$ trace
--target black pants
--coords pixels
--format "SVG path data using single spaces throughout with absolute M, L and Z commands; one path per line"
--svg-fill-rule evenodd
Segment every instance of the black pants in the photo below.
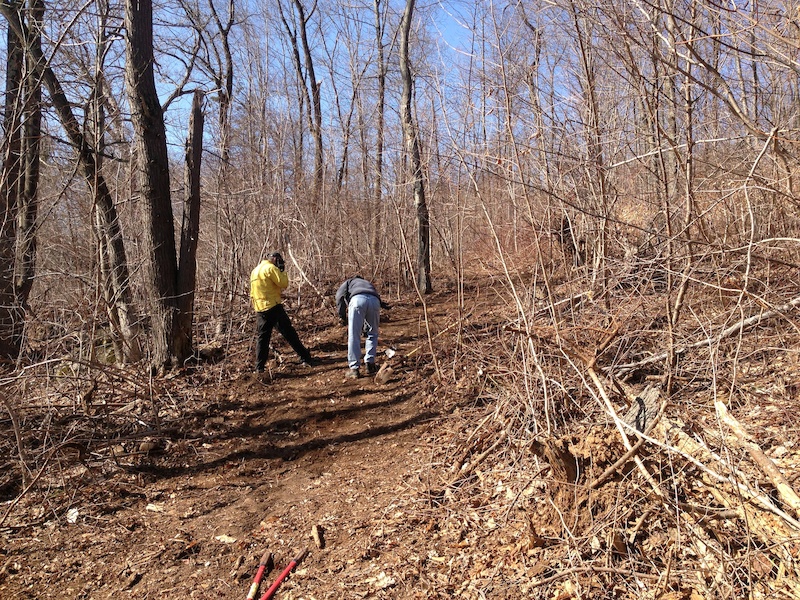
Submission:
M 282 304 L 278 304 L 267 311 L 257 312 L 257 327 L 256 366 L 257 370 L 263 370 L 267 361 L 271 336 L 273 328 L 277 329 L 302 360 L 307 362 L 311 362 L 311 354 L 301 342 Z

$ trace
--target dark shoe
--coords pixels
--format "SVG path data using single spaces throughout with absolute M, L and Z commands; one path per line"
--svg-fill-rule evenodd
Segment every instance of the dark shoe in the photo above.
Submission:
M 265 370 L 264 367 L 256 367 L 254 370 L 255 373 L 264 373 Z
M 356 369 L 348 369 L 347 373 L 345 374 L 345 378 L 348 379 L 357 379 L 360 377 L 360 373 L 358 368 L 354 368 Z
M 309 368 L 317 366 L 320 364 L 318 360 L 313 358 L 310 358 L 306 360 L 301 360 L 300 364 L 304 367 Z
M 371 363 L 366 363 L 367 371 L 369 375 L 373 375 L 377 373 L 379 369 L 379 367 L 373 362 Z

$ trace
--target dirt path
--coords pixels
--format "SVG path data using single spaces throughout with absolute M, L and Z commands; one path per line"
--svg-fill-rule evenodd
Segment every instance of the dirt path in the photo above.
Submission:
M 306 546 L 311 551 L 280 591 L 280 598 L 426 597 L 415 586 L 419 546 L 433 523 L 427 520 L 419 477 L 429 466 L 442 410 L 425 397 L 424 370 L 399 366 L 385 385 L 368 378 L 344 381 L 345 332 L 341 327 L 322 327 L 304 337 L 321 363 L 310 370 L 299 366 L 292 355 L 262 380 L 250 372 L 244 351 L 232 376 L 196 383 L 184 397 L 177 390 L 171 400 L 182 410 L 182 418 L 150 453 L 129 453 L 117 462 L 69 467 L 83 472 L 81 489 L 53 488 L 53 493 L 74 494 L 69 515 L 40 515 L 39 526 L 9 530 L 3 540 L 4 561 L 0 589 L 0 598 L 175 598 L 244 598 L 262 552 L 272 551 L 277 568 L 264 579 L 269 584 L 288 560 Z M 410 303 L 397 305 L 382 323 L 381 351 L 390 343 L 403 356 L 417 347 L 420 311 Z M 325 548 L 317 548 L 310 534 L 314 525 L 323 532 Z

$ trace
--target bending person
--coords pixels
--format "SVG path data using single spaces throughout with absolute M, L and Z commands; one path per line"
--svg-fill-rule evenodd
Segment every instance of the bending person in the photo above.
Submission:
M 345 377 L 354 379 L 360 377 L 361 351 L 361 334 L 364 333 L 366 337 L 364 359 L 367 372 L 373 374 L 379 370 L 375 363 L 379 331 L 381 301 L 378 292 L 373 284 L 359 276 L 354 276 L 341 284 L 336 293 L 336 303 L 340 320 L 348 326 L 348 370 Z

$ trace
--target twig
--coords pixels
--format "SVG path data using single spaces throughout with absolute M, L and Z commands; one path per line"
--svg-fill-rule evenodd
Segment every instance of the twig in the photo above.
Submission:
M 419 284 L 417 280 L 416 274 L 409 250 L 404 228 L 401 226 L 399 229 L 404 257 L 410 272 L 415 274 L 412 280 L 416 294 L 422 306 L 423 317 L 429 350 L 437 381 L 442 382 L 442 374 L 437 356 L 434 350 L 433 343 L 434 337 L 431 331 L 431 323 L 428 311 L 428 305 L 425 296 L 429 290 L 420 290 Z M 398 204 L 395 200 L 394 209 L 398 223 L 402 225 L 402 220 Z
M 56 451 L 60 449 L 61 445 L 52 449 L 44 461 L 42 466 L 31 481 L 15 499 L 10 504 L 0 521 L 0 526 L 1 528 L 12 511 L 25 495 L 31 490 L 38 480 L 43 474 Z
M 644 438 L 640 438 L 624 455 L 608 468 L 598 477 L 589 484 L 589 489 L 595 489 L 600 486 L 635 455 L 644 443 Z
M 460 321 L 456 321 L 454 322 L 437 333 L 430 338 L 430 342 L 436 339 L 447 331 L 460 323 L 463 319 Z M 419 351 L 424 348 L 425 344 L 421 344 L 406 354 L 404 358 L 409 358 Z M 469 314 L 465 315 L 464 319 L 470 316 Z
M 86 447 L 83 443 L 75 441 L 67 441 L 61 443 L 50 450 L 42 466 L 30 483 L 11 503 L 1 519 L 0 517 L 0 527 L 2 527 L 12 510 L 35 484 L 44 472 L 53 456 L 58 452 L 69 448 L 78 450 L 79 454 L 78 459 L 91 475 L 91 469 L 86 462 L 88 452 Z
M 654 581 L 658 581 L 660 576 L 623 569 L 607 567 L 586 566 L 584 567 L 575 567 L 563 570 L 556 574 L 532 584 L 531 589 L 547 585 L 573 574 L 584 573 L 604 573 L 615 574 Z
M 494 410 L 482 419 L 480 423 L 474 429 L 467 439 L 463 444 L 464 448 L 459 456 L 451 466 L 450 471 L 454 473 L 459 470 L 469 455 L 471 448 L 470 443 L 476 435 L 486 423 L 494 414 Z M 482 439 L 488 434 L 484 434 L 480 437 Z
M 453 486 L 460 480 L 465 478 L 474 471 L 476 467 L 484 461 L 507 437 L 507 432 L 504 430 L 497 439 L 489 448 L 462 467 L 460 471 L 446 486 L 448 488 Z
M 715 336 L 694 342 L 675 349 L 675 354 L 682 354 L 689 350 L 715 344 L 726 338 L 738 333 L 742 330 L 770 318 L 781 315 L 791 309 L 800 305 L 800 296 L 787 303 L 768 311 L 744 319 L 725 329 Z M 638 361 L 619 365 L 612 365 L 602 368 L 604 372 L 614 371 L 618 373 L 633 371 L 642 367 L 665 360 L 669 356 L 669 352 L 663 352 Z
M 29 472 L 27 465 L 27 458 L 23 442 L 23 438 L 19 423 L 19 418 L 15 409 L 4 392 L 0 392 L 0 397 L 9 414 L 17 445 L 17 451 L 19 456 L 22 475 L 23 486 Z
M 536 473 L 527 480 L 523 486 L 522 485 L 514 498 L 509 504 L 505 512 L 505 520 L 507 520 L 509 515 L 519 498 L 528 486 L 537 478 L 543 473 L 552 467 L 548 464 L 544 465 L 546 466 L 540 468 Z
M 741 425 L 728 411 L 723 403 L 717 400 L 715 406 L 721 421 L 729 426 L 736 436 L 742 446 L 746 449 L 753 459 L 768 477 L 776 489 L 782 501 L 794 511 L 796 516 L 800 516 L 800 498 L 772 460 L 767 457 L 761 449 L 751 438 Z
M 579 308 L 583 301 L 587 298 L 591 300 L 593 297 L 593 292 L 590 290 L 578 293 L 570 297 L 564 298 L 549 305 L 543 307 L 534 312 L 532 318 L 536 318 L 544 315 L 550 313 L 554 314 L 560 309 L 562 305 L 569 304 L 573 310 Z
M 287 250 L 289 257 L 293 264 L 300 274 L 302 278 L 320 298 L 325 303 L 329 302 L 329 298 L 318 290 L 318 288 L 314 285 L 310 279 L 305 273 L 295 258 L 292 251 L 290 243 L 287 247 Z

